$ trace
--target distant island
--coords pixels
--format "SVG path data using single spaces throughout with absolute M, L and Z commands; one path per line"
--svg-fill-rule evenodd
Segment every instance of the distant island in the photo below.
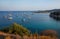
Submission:
M 33 12 L 35 13 L 47 13 L 56 11 L 60 11 L 60 9 L 53 9 L 51 10 L 43 10 L 39 11 L 41 10 L 35 11 Z

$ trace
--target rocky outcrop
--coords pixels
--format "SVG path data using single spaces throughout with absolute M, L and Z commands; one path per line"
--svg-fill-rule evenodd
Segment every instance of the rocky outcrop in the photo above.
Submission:
M 60 12 L 58 11 L 56 12 L 52 12 L 50 13 L 50 17 L 51 17 L 57 20 L 60 20 Z
M 44 39 L 44 38 L 47 39 L 58 39 L 57 32 L 58 31 L 52 30 L 44 30 L 46 31 L 42 31 L 40 35 L 41 37 L 39 38 Z

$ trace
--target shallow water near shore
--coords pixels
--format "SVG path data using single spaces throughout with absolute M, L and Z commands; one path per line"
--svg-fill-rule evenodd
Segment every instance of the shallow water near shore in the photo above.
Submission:
M 34 33 L 35 32 L 37 31 L 39 33 L 44 30 L 55 30 L 59 32 L 60 28 L 60 21 L 57 21 L 49 17 L 49 14 L 51 13 L 35 13 L 28 11 L 10 11 L 12 12 L 4 11 L 0 11 L 0 29 L 4 27 L 8 26 L 15 22 L 22 25 Z M 7 19 L 9 18 L 4 18 L 4 16 L 8 16 L 8 14 L 11 14 L 13 19 L 9 20 Z

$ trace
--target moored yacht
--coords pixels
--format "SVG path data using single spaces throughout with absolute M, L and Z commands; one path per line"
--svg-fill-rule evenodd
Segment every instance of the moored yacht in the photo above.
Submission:
M 12 20 L 14 18 L 12 17 L 8 17 L 8 20 Z
M 13 19 L 12 14 L 8 14 L 8 20 L 12 20 Z

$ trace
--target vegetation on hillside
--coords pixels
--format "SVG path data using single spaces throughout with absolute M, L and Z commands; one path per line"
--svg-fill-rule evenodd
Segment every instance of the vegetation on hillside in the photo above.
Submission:
M 1 30 L 1 31 L 12 34 L 17 34 L 21 36 L 26 35 L 30 35 L 30 31 L 21 25 L 17 24 L 18 23 L 13 23 L 12 25 Z

